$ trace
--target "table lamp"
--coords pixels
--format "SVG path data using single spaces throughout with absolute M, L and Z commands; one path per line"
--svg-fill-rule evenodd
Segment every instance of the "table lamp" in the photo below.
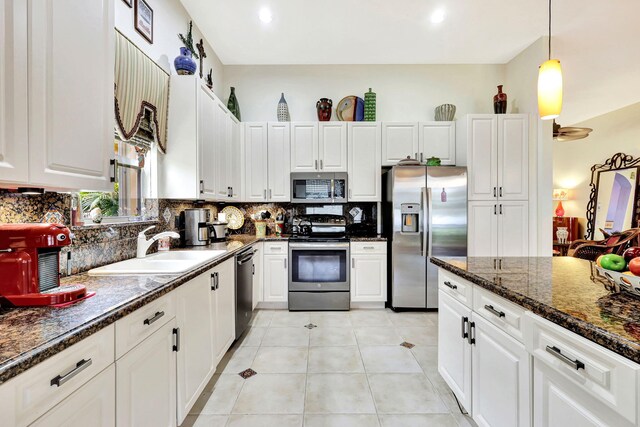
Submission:
M 558 217 L 563 217 L 565 213 L 564 209 L 562 205 L 562 201 L 565 201 L 569 199 L 568 194 L 568 189 L 554 189 L 553 192 L 553 200 L 559 202 L 557 206 L 555 211 L 555 215 Z

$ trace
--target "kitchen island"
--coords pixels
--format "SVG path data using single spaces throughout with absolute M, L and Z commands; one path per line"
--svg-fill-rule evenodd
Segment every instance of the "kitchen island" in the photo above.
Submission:
M 460 402 L 480 425 L 547 426 L 582 425 L 640 426 L 640 300 L 628 294 L 609 292 L 608 282 L 598 274 L 593 263 L 576 258 L 560 257 L 501 258 L 465 257 L 461 258 L 432 258 L 431 262 L 439 267 L 439 295 L 438 370 Z

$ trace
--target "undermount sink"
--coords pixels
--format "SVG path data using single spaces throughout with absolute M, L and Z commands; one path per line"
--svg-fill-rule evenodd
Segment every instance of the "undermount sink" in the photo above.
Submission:
M 135 258 L 107 265 L 87 271 L 89 275 L 115 275 L 138 274 L 173 274 L 182 273 L 204 264 L 227 252 L 223 250 L 195 250 L 193 251 L 173 251 L 154 254 L 148 256 L 144 258 Z

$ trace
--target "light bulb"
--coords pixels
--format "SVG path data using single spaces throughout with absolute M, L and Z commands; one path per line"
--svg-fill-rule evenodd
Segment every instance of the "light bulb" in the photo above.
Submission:
M 259 11 L 259 19 L 264 23 L 270 23 L 272 20 L 272 13 L 268 8 L 264 7 Z
M 445 12 L 444 9 L 436 9 L 431 15 L 430 19 L 433 24 L 438 24 L 444 21 L 445 16 Z

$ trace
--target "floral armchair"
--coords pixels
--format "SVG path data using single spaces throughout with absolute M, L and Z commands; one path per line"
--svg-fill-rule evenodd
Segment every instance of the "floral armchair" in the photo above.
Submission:
M 604 239 L 599 241 L 587 240 L 576 240 L 572 242 L 568 249 L 568 256 L 595 261 L 600 255 L 613 253 L 614 254 L 622 255 L 625 250 L 630 246 L 635 244 L 640 235 L 640 228 L 633 228 L 622 232 L 609 235 Z

